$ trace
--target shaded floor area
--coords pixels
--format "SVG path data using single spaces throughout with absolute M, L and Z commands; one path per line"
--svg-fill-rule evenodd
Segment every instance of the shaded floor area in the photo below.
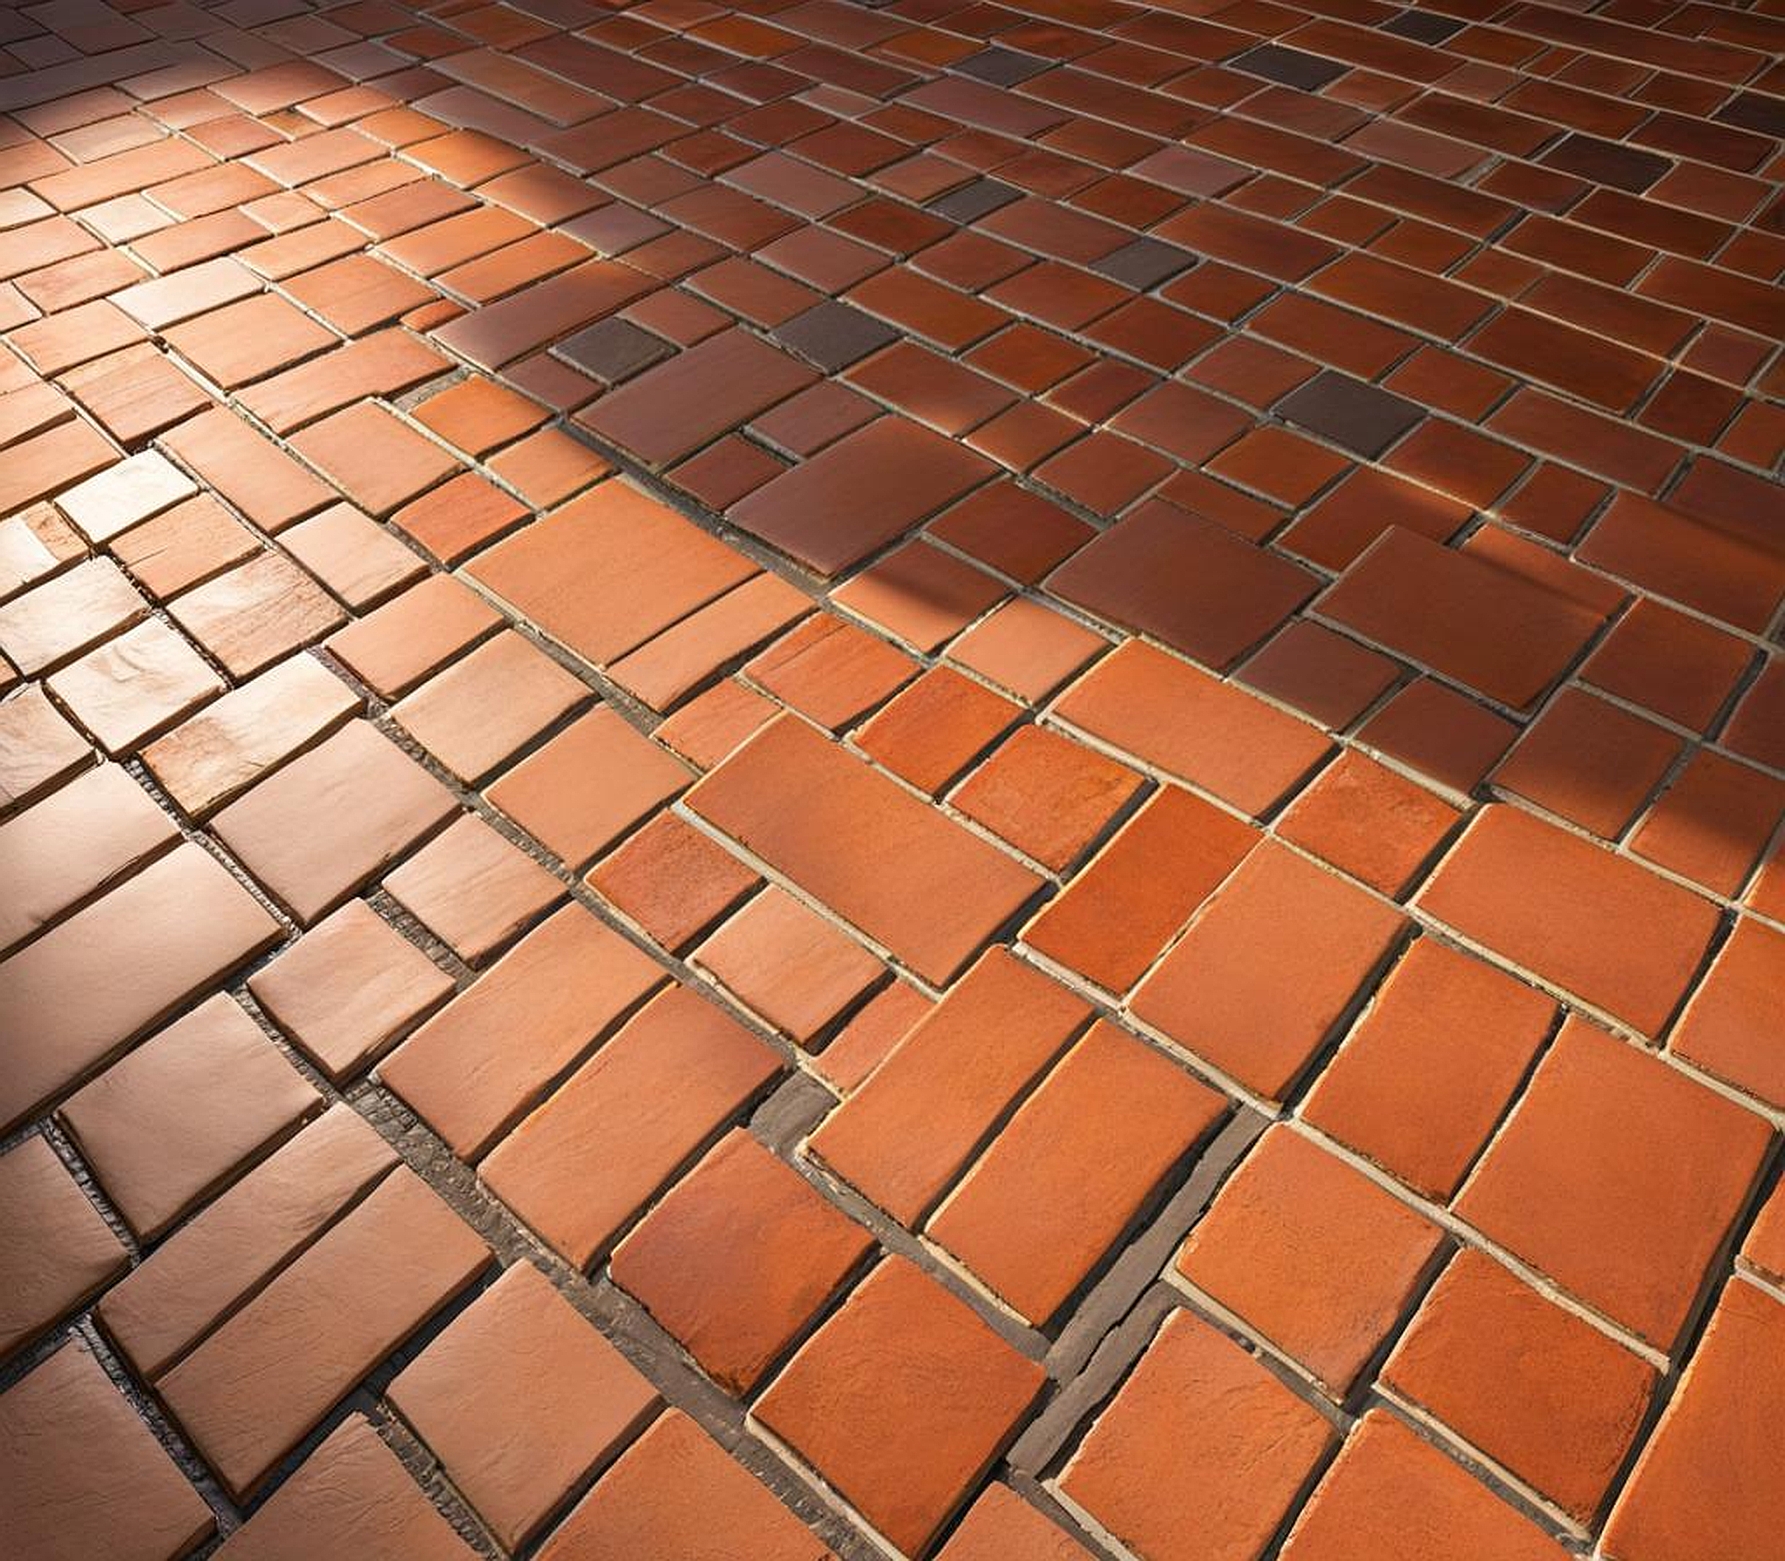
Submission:
M 558 1561 L 1125 1561 L 1780 1561 L 1785 1370 L 1785 668 L 1784 19 L 1707 3 L 845 0 L 43 2 L 0 13 L 0 1530 L 24 1557 L 537 1557 Z

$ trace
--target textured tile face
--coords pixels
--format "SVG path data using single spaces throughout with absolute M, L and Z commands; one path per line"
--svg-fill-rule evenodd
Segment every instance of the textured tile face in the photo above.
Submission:
M 275 1465 L 368 1370 L 478 1274 L 491 1256 L 482 1241 L 409 1171 L 401 1168 L 162 1378 L 158 1388 L 169 1407 L 231 1490 L 242 1494 L 257 1486 Z
M 1512 708 L 1530 705 L 1552 684 L 1593 635 L 1604 615 L 1535 584 L 1465 557 L 1397 528 L 1360 559 L 1320 601 L 1321 614 L 1398 654 L 1408 655 Z
M 236 967 L 277 940 L 279 928 L 267 911 L 201 847 L 184 844 L 0 964 L 0 1029 L 20 1040 L 10 1057 L 0 1113 L 10 1124 L 54 1099 L 188 999 L 208 991 Z
M 38 0 L 0 8 L 0 1454 L 0 1551 L 55 1558 L 459 1561 L 481 1550 L 549 1561 L 1552 1561 L 1776 1561 L 1785 1031 L 1785 19 L 1767 5 L 1327 5 L 568 0 Z
M 62 1107 L 59 1115 L 114 1203 L 139 1237 L 153 1238 L 215 1185 L 225 1182 L 298 1121 L 321 1107 L 321 1096 L 279 1053 L 232 999 L 219 995 L 157 1034 L 85 1086 Z
M 995 1457 L 1042 1381 L 1041 1368 L 1019 1356 L 959 1301 L 902 1259 L 892 1258 L 882 1265 L 773 1383 L 754 1411 L 765 1425 L 788 1441 L 884 1535 L 907 1554 L 920 1551 L 962 1496 L 962 1485 Z M 938 1380 L 952 1380 L 958 1391 L 944 1400 L 930 1386 Z
M 1323 1478 L 1281 1553 L 1297 1561 L 1334 1561 L 1361 1545 L 1368 1554 L 1398 1561 L 1457 1561 L 1490 1556 L 1500 1561 L 1559 1561 L 1569 1553 L 1543 1530 L 1467 1475 L 1460 1466 L 1384 1410 L 1373 1410 L 1365 1416 Z
M 799 1520 L 680 1411 L 669 1410 L 644 1434 L 558 1528 L 539 1554 L 554 1561 L 589 1561 L 608 1555 L 714 1556 L 747 1555 L 766 1561 L 827 1561 L 831 1554 Z
M 442 1461 L 454 1480 L 509 1550 L 528 1537 L 584 1475 L 630 1438 L 659 1404 L 655 1390 L 552 1287 L 531 1263 L 515 1263 L 390 1386 L 392 1401 Z
M 833 576 L 967 493 L 994 470 L 981 456 L 901 417 L 878 420 L 769 483 L 731 509 L 728 519 L 822 575 Z
M 1725 1098 L 1575 1019 L 1559 1037 L 1513 1118 L 1458 1201 L 1457 1209 L 1588 1304 L 1664 1350 L 1672 1345 L 1730 1225 L 1749 1194 L 1768 1137 L 1761 1122 Z M 1572 1195 L 1536 1199 L 1539 1185 Z
M 736 1129 L 660 1202 L 616 1251 L 610 1268 L 616 1282 L 638 1297 L 714 1379 L 736 1394 L 751 1389 L 873 1246 L 867 1232 L 833 1207 L 746 1132 Z
M 9 1356 L 126 1270 L 129 1260 L 124 1248 L 42 1135 L 34 1135 L 0 1158 L 0 1233 L 0 1273 L 5 1276 L 5 1302 L 0 1308 L 0 1356 Z
M 474 578 L 558 643 L 595 665 L 610 663 L 754 572 L 752 565 L 641 492 L 624 483 L 610 482 L 495 547 L 470 568 Z
M 11 1537 L 33 1555 L 68 1557 L 110 1548 L 121 1527 L 129 1529 L 134 1554 L 172 1559 L 210 1535 L 215 1521 L 208 1507 L 114 1385 L 83 1342 L 65 1346 L 0 1396 L 0 1467 L 6 1474 Z
M 405 1556 L 421 1561 L 461 1561 L 474 1554 L 439 1511 L 426 1500 L 395 1453 L 388 1448 L 366 1419 L 351 1415 L 217 1552 L 233 1561 L 290 1561 L 321 1553 Z
M 1174 1561 L 1210 1554 L 1257 1555 L 1275 1531 L 1299 1488 L 1335 1438 L 1327 1421 L 1245 1351 L 1187 1312 L 1175 1311 L 1072 1456 L 1059 1484 L 1069 1502 L 1135 1552 Z
M 1713 907 L 1687 891 L 1647 873 L 1579 838 L 1509 807 L 1499 807 L 1483 812 L 1441 867 L 1420 900 L 1422 907 L 1470 938 L 1648 1033 L 1657 1032 L 1687 987 L 1707 946 L 1717 919 Z M 1535 898 L 1527 892 L 1528 874 L 1543 873 L 1547 892 Z
M 664 992 L 606 1044 L 491 1153 L 482 1168 L 485 1182 L 566 1259 L 583 1268 L 605 1249 L 691 1156 L 780 1070 L 777 1055 L 736 1022 L 683 987 Z
M 274 774 L 219 814 L 214 828 L 256 876 L 304 925 L 310 925 L 455 812 L 456 804 L 447 789 L 368 724 L 355 722 Z
M 960 828 L 948 824 L 795 719 L 785 717 L 690 793 L 689 806 L 732 838 L 788 875 L 802 889 L 887 946 L 927 978 L 947 981 L 1029 896 L 1038 879 Z M 956 886 L 952 905 L 928 907 L 922 915 L 911 896 L 920 884 L 946 878 Z M 797 805 L 769 776 L 799 774 Z M 864 836 L 859 823 L 844 828 L 843 818 L 875 820 L 874 839 Z
M 1555 1501 L 1579 1521 L 1590 1523 L 1635 1438 L 1655 1384 L 1653 1368 L 1477 1252 L 1464 1252 L 1447 1270 L 1384 1371 L 1384 1380 Z
M 568 905 L 538 928 L 417 1032 L 381 1069 L 381 1077 L 462 1154 L 474 1159 L 598 1036 L 658 982 L 657 967 L 578 905 Z

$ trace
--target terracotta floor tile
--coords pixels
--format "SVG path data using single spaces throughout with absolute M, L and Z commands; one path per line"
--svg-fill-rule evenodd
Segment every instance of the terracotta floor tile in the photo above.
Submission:
M 1785 660 L 1774 658 L 1768 662 L 1740 701 L 1724 733 L 1724 741 L 1734 752 L 1777 768 L 1785 768 L 1785 743 L 1779 738 L 1778 715 L 1785 707 Z
M 1645 598 L 1637 601 L 1583 664 L 1580 676 L 1594 686 L 1701 732 L 1706 729 L 1752 658 L 1747 644 L 1702 622 Z
M 631 694 L 656 710 L 669 710 L 739 656 L 808 614 L 812 599 L 781 577 L 766 572 L 755 575 L 649 640 L 609 668 L 609 676 Z
M 614 707 L 604 705 L 587 712 L 489 785 L 486 795 L 491 804 L 519 824 L 569 866 L 579 870 L 681 790 L 692 776 L 674 756 L 638 733 Z
M 249 978 L 248 988 L 261 1008 L 335 1082 L 353 1077 L 453 993 L 453 980 L 362 901 L 350 901 Z
M 134 752 L 150 739 L 175 724 L 225 690 L 225 684 L 188 642 L 158 619 L 149 619 L 69 664 L 48 678 L 47 687 L 109 755 L 120 757 Z
M 1762 1554 L 1771 1541 L 1765 1494 L 1775 1477 L 1755 1458 L 1764 1444 L 1765 1427 L 1781 1397 L 1779 1335 L 1785 1324 L 1785 1306 L 1752 1286 L 1735 1281 L 1728 1286 L 1687 1373 L 1612 1514 L 1605 1536 L 1606 1554 L 1633 1561 L 1683 1561 L 1705 1545 L 1734 1554 L 1751 1548 Z M 1764 1494 L 1758 1503 L 1745 1494 L 1756 1488 Z
M 1558 677 L 1591 637 L 1605 616 L 1490 566 L 1475 562 L 1397 527 L 1348 570 L 1340 582 L 1320 599 L 1319 610 L 1325 616 L 1392 651 L 1407 655 L 1509 706 L 1520 709 L 1533 703 Z
M 1660 726 L 1589 694 L 1570 688 L 1556 695 L 1493 774 L 1496 787 L 1536 803 L 1542 808 L 1605 839 L 1616 840 L 1666 776 L 1684 748 L 1680 740 Z
M 87 771 L 30 809 L 0 824 L 0 869 L 9 885 L 9 899 L 0 909 L 0 951 L 8 951 L 179 840 L 179 829 L 122 767 L 107 764 Z
M 1127 1548 L 1154 1561 L 1201 1561 L 1212 1556 L 1259 1557 L 1337 1435 L 1329 1422 L 1246 1351 L 1188 1312 L 1174 1311 L 1081 1443 L 1058 1481 L 1061 1495 Z
M 1699 519 L 1673 504 L 1664 504 L 1621 492 L 1597 521 L 1579 550 L 1580 560 L 1735 627 L 1759 632 L 1785 598 L 1785 560 L 1763 537 L 1747 535 L 1740 530 Z
M 206 492 L 178 504 L 116 539 L 109 549 L 143 590 L 162 602 L 250 558 L 260 547 L 256 536 Z
M 1486 964 L 1427 937 L 1416 941 L 1379 989 L 1369 1009 L 1308 1095 L 1303 1114 L 1313 1125 L 1372 1160 L 1427 1197 L 1448 1202 L 1509 1105 L 1556 1020 L 1553 1001 Z
M 1056 571 L 1047 582 L 1054 593 L 1122 626 L 1149 634 L 1215 667 L 1225 667 L 1265 637 L 1315 591 L 1315 578 L 1279 559 L 1247 546 L 1218 526 L 1158 501 L 1142 506 Z
M 1358 729 L 1361 742 L 1460 794 L 1470 794 L 1516 739 L 1520 728 L 1505 717 L 1430 678 L 1420 678 L 1404 686 Z
M 399 1166 L 350 1212 L 159 1380 L 159 1395 L 233 1494 L 247 1494 L 377 1362 L 475 1278 L 491 1259 L 489 1249 L 412 1171 Z
M 758 1402 L 755 1416 L 807 1460 L 881 1533 L 907 1554 L 919 1553 L 1011 1436 L 1044 1380 L 1039 1366 L 1018 1356 L 964 1305 L 902 1258 L 888 1258 L 804 1347 Z M 945 1377 L 962 1391 L 939 1399 L 929 1385 Z
M 903 651 L 836 614 L 822 613 L 807 618 L 746 663 L 742 672 L 778 700 L 832 731 L 840 731 L 882 702 L 917 673 L 919 664 Z
M 300 654 L 276 665 L 218 699 L 170 733 L 150 744 L 142 756 L 156 779 L 185 811 L 201 820 L 282 763 L 334 730 L 362 708 L 363 702 L 346 685 L 311 656 Z
M 1763 1123 L 1728 1100 L 1582 1021 L 1570 1020 L 1540 1066 L 1524 1098 L 1456 1202 L 1459 1213 L 1594 1308 L 1666 1351 L 1674 1344 L 1733 1220 L 1746 1200 L 1769 1137 Z M 1531 1194 L 1538 1183 L 1549 1191 L 1540 1199 Z
M 724 923 L 690 953 L 689 960 L 775 1030 L 807 1048 L 878 981 L 884 968 L 880 960 L 846 933 L 778 887 L 770 886 Z
M 661 981 L 658 966 L 578 904 L 562 907 L 424 1025 L 379 1068 L 380 1077 L 463 1156 L 475 1160 L 540 1098 L 556 1078 Z M 515 1015 L 526 1014 L 525 1028 L 516 1029 Z
M 906 687 L 857 730 L 853 741 L 871 758 L 907 782 L 932 795 L 939 793 L 993 742 L 1020 714 L 1017 705 L 946 666 L 933 668 Z
M 1638 1434 L 1657 1379 L 1654 1369 L 1632 1352 L 1542 1296 L 1493 1260 L 1470 1249 L 1459 1254 L 1438 1282 L 1383 1369 L 1383 1381 L 1583 1522 L 1590 1524 Z
M 1165 787 L 1124 827 L 1058 898 L 1049 903 L 1023 931 L 1024 942 L 1110 991 L 1121 993 L 1129 989 L 1214 889 L 1235 868 L 1259 837 L 1240 822 L 1178 787 Z
M 1006 587 L 992 576 L 922 541 L 901 548 L 832 593 L 833 600 L 923 653 L 932 653 L 1006 595 Z
M 246 562 L 176 597 L 168 606 L 169 615 L 236 680 L 250 678 L 293 652 L 317 641 L 345 620 L 345 613 L 311 576 L 280 553 L 265 549 Z
M 914 1226 L 968 1165 L 985 1135 L 1053 1063 L 1092 1015 L 1089 1006 L 1063 986 L 1000 951 L 986 954 L 873 1075 L 810 1139 L 811 1153 L 908 1226 Z
M 1391 1561 L 1559 1561 L 1567 1552 L 1545 1532 L 1388 1412 L 1374 1408 L 1359 1422 L 1305 1508 L 1282 1552 L 1287 1561 L 1331 1561 L 1360 1552 Z
M 426 563 L 398 540 L 352 506 L 341 503 L 295 525 L 282 536 L 282 545 L 313 575 L 352 611 L 363 612 L 424 575 Z
M 92 762 L 94 755 L 90 744 L 55 708 L 40 686 L 30 685 L 0 704 L 0 812 L 34 799 L 39 793 Z
M 463 583 L 449 576 L 431 575 L 395 599 L 340 629 L 326 641 L 326 649 L 368 686 L 388 699 L 400 696 L 482 638 L 503 621 L 495 609 Z
M 1718 919 L 1714 906 L 1636 865 L 1511 807 L 1498 806 L 1480 813 L 1417 898 L 1419 906 L 1468 937 L 1649 1034 L 1657 1034 L 1691 981 Z M 1540 896 L 1527 892 L 1534 881 L 1544 886 Z
M 702 832 L 670 813 L 663 813 L 647 823 L 589 872 L 586 882 L 665 949 L 678 953 L 762 882 L 757 872 Z
M 538 426 L 546 417 L 544 410 L 529 400 L 487 380 L 471 377 L 429 397 L 414 409 L 414 418 L 452 445 L 477 458 Z
M 458 470 L 458 463 L 443 448 L 435 444 L 374 403 L 366 402 L 338 413 L 296 434 L 291 445 L 335 483 L 351 500 L 373 515 L 383 517 Z
M 743 330 L 734 330 L 706 340 L 609 394 L 578 419 L 600 437 L 655 467 L 671 464 L 728 430 L 742 424 L 815 381 L 812 370 Z
M 50 671 L 145 617 L 149 607 L 110 558 L 93 558 L 47 580 L 0 607 L 0 649 L 21 673 L 31 676 Z
M 630 484 L 611 480 L 489 550 L 468 571 L 495 595 L 508 602 L 550 638 L 597 666 L 612 662 L 754 573 L 756 567 Z
M 478 783 L 589 696 L 588 687 L 519 634 L 505 629 L 476 647 L 394 705 L 390 716 L 450 772 L 468 784 Z
M 1311 1374 L 1334 1397 L 1342 1400 L 1416 1295 L 1446 1242 L 1445 1233 L 1337 1157 L 1285 1126 L 1268 1133 L 1226 1185 L 1178 1255 L 1176 1271 L 1250 1324 Z
M 354 722 L 270 776 L 216 815 L 213 826 L 219 838 L 304 926 L 312 924 L 453 814 L 457 805 L 448 790 L 368 723 Z
M 678 1556 L 690 1561 L 723 1561 L 724 1557 L 748 1555 L 759 1561 L 832 1561 L 831 1552 L 761 1484 L 681 1412 L 672 1408 L 663 1414 L 596 1485 L 539 1551 L 542 1561 L 593 1561 L 612 1556 Z
M 584 1269 L 604 1253 L 685 1164 L 716 1136 L 721 1127 L 781 1071 L 780 1057 L 739 1024 L 687 988 L 676 987 L 655 998 L 488 1155 L 479 1171 L 485 1184 L 570 1263 Z
M 286 280 L 281 284 L 285 293 L 332 328 L 350 338 L 357 337 L 436 297 L 434 291 L 370 255 L 351 255 Z
M 987 1486 L 938 1553 L 938 1561 L 1084 1561 L 1091 1553 L 1050 1518 L 1004 1485 Z
M 52 505 L 46 503 L 34 505 L 0 522 L 0 595 L 9 598 L 60 570 L 63 566 L 86 555 L 87 548 L 83 540 Z
M 628 1441 L 661 1404 L 655 1389 L 529 1262 L 519 1260 L 394 1379 L 389 1390 L 390 1400 L 441 1461 L 450 1479 L 510 1551 L 535 1534 L 576 1485 Z
M 1075 727 L 1253 814 L 1263 814 L 1302 781 L 1329 749 L 1325 735 L 1231 685 L 1226 685 L 1144 643 L 1131 640 L 1106 657 L 1055 706 L 1058 715 Z
M 1390 907 L 1279 846 L 1268 845 L 1250 855 L 1137 990 L 1130 1005 L 1135 1016 L 1270 1100 L 1284 1098 L 1401 937 L 1406 922 Z
M 225 499 L 262 528 L 274 533 L 339 498 L 336 493 L 281 449 L 255 432 L 245 421 L 227 409 L 218 406 L 176 428 L 163 439 L 167 449 L 195 471 Z
M 1045 1325 L 1097 1264 L 1165 1176 L 1218 1121 L 1226 1102 L 1152 1048 L 1107 1024 L 1099 1024 L 1071 1049 L 1021 1106 L 956 1189 L 929 1220 L 925 1230 L 1031 1322 Z M 1106 1149 L 1118 1136 L 1124 1147 L 1119 1158 Z
M 59 1118 L 112 1201 L 140 1239 L 150 1240 L 322 1104 L 321 1096 L 284 1058 L 233 999 L 217 995 L 149 1039 L 80 1090 L 60 1107 Z
M 1051 730 L 1024 725 L 1003 742 L 950 796 L 951 805 L 1046 867 L 1062 872 L 1075 862 L 1138 793 L 1144 779 L 1131 770 Z
M 1785 936 L 1750 918 L 1741 918 L 1672 1032 L 1668 1049 L 1714 1075 L 1774 1105 L 1785 1099 L 1785 1068 L 1777 1047 L 1767 1039 L 1778 1032 L 1776 1013 L 1785 994 Z
M 249 892 L 203 849 L 190 843 L 181 845 L 0 964 L 0 1016 L 6 1033 L 19 1037 L 0 1096 L 0 1116 L 10 1126 L 56 1098 L 190 998 L 211 988 L 233 969 L 278 939 L 279 926 Z
M 1361 754 L 1346 752 L 1308 787 L 1278 821 L 1278 835 L 1390 897 L 1399 897 L 1418 876 L 1461 817 L 1456 808 L 1410 780 Z
M 483 820 L 466 815 L 386 877 L 383 889 L 471 965 L 482 965 L 565 894 L 560 881 Z
M 730 510 L 727 519 L 823 575 L 834 576 L 961 497 L 994 471 L 989 461 L 904 418 L 890 417 L 876 420 L 754 492 Z
M 0 1310 L 0 1359 L 8 1356 L 76 1309 L 128 1269 L 128 1252 L 42 1135 L 34 1135 L 0 1158 L 0 1275 L 4 1275 L 6 1300 Z
M 350 1415 L 217 1551 L 232 1561 L 291 1561 L 321 1553 L 406 1556 L 418 1561 L 463 1561 L 474 1553 L 426 1497 L 397 1455 L 389 1449 L 363 1415 Z
M 336 343 L 338 337 L 282 299 L 268 293 L 230 305 L 168 329 L 164 336 L 169 345 L 213 383 L 226 390 L 233 390 L 300 361 Z
M 129 1532 L 133 1554 L 165 1561 L 186 1553 L 213 1533 L 216 1520 L 207 1505 L 108 1376 L 83 1340 L 65 1346 L 0 1396 L 0 1470 L 15 1498 L 9 1523 L 14 1541 L 36 1556 L 70 1557 L 114 1547 L 120 1532 Z
M 1034 874 L 922 805 L 795 718 L 785 717 L 771 725 L 689 793 L 687 805 L 928 979 L 946 981 L 1029 899 L 1039 881 Z M 950 903 L 919 908 L 925 883 L 944 873 L 955 887 Z M 860 821 L 874 819 L 874 837 L 870 840 Z
M 1721 894 L 1736 895 L 1747 881 L 1760 854 L 1763 840 L 1770 838 L 1785 810 L 1785 782 L 1712 752 L 1699 751 L 1679 774 L 1632 837 L 1633 848 L 1642 856 Z
M 948 657 L 1031 704 L 1040 702 L 1107 647 L 1108 642 L 1076 621 L 1027 598 L 1011 598 L 953 642 L 948 651 Z
M 159 454 L 151 451 L 129 458 L 57 496 L 57 507 L 91 543 L 105 543 L 147 518 L 192 495 L 196 490 L 190 479 Z
M 736 1128 L 681 1180 L 616 1248 L 609 1267 L 614 1281 L 637 1298 L 718 1383 L 734 1394 L 746 1394 L 780 1358 L 874 1246 L 869 1233 L 842 1214 L 745 1131 Z
M 153 1255 L 103 1298 L 98 1309 L 108 1334 L 146 1378 L 154 1379 L 224 1318 L 397 1164 L 397 1157 L 370 1126 L 345 1104 L 337 1104 L 304 1128 L 158 1246 Z
M 1095 534 L 1090 526 L 1059 506 L 1006 480 L 992 482 L 941 513 L 927 528 L 928 533 L 1021 583 L 1033 584 Z

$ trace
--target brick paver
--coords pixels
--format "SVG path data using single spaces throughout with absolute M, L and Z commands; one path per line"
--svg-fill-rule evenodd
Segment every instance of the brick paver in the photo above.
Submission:
M 54 0 L 0 11 L 0 1550 L 39 1557 L 906 1561 L 1785 1561 L 1777 1427 L 1785 1404 L 1785 502 L 1785 20 L 1769 0 L 1195 0 Z

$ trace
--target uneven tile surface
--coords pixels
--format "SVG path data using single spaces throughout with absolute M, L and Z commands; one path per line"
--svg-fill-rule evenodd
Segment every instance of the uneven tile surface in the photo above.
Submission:
M 1785 15 L 1768 0 L 55 0 L 0 9 L 0 1540 L 25 1556 L 710 1561 L 1780 1561 L 1785 1332 Z

